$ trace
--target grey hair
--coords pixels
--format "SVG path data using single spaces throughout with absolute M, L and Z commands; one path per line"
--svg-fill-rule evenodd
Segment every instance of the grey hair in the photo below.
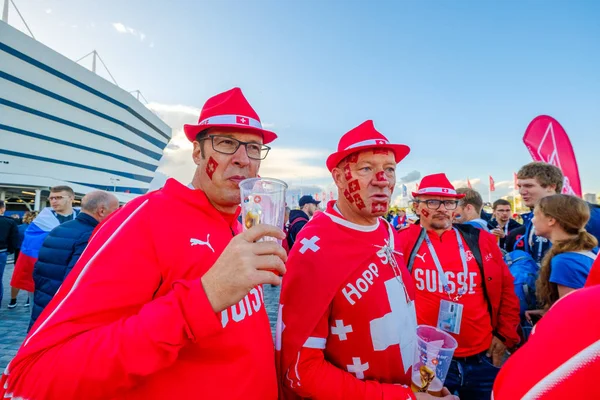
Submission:
M 82 199 L 81 204 L 81 210 L 91 213 L 95 213 L 98 208 L 102 206 L 106 208 L 110 208 L 110 202 L 116 200 L 115 196 L 105 191 L 100 190 L 96 190 L 86 194 Z

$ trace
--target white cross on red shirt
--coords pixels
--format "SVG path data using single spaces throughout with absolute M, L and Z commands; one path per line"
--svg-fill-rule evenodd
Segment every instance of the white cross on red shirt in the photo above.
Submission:
M 362 364 L 360 358 L 358 357 L 352 357 L 353 364 L 351 365 L 347 365 L 347 368 L 348 372 L 354 373 L 358 379 L 364 379 L 364 371 L 368 370 L 369 368 L 369 363 Z
M 331 327 L 331 333 L 335 335 L 338 335 L 340 341 L 348 340 L 347 339 L 347 334 L 353 332 L 353 329 L 351 325 L 345 326 L 343 322 L 343 320 L 336 320 L 336 325 Z
M 321 239 L 317 236 L 314 236 L 310 239 L 304 238 L 299 242 L 303 245 L 302 246 L 299 250 L 301 254 L 303 254 L 308 250 L 310 250 L 314 252 L 316 252 L 321 248 L 315 243 Z

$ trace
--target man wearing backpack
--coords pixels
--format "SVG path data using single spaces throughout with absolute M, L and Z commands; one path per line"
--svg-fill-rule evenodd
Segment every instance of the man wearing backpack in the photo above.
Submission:
M 299 200 L 300 210 L 291 210 L 290 215 L 286 241 L 290 251 L 295 241 L 297 236 L 300 231 L 308 222 L 313 216 L 320 202 L 315 200 L 311 195 L 304 195 Z
M 464 399 L 489 399 L 494 380 L 505 355 L 505 351 L 518 343 L 519 304 L 513 288 L 513 279 L 503 259 L 494 235 L 466 224 L 452 225 L 459 201 L 466 195 L 457 193 L 445 174 L 435 174 L 424 177 L 417 192 L 413 193 L 417 213 L 420 217 L 421 227 L 412 227 L 399 233 L 398 240 L 416 287 L 415 303 L 418 323 L 437 327 L 451 334 L 458 343 L 445 384 L 451 392 Z

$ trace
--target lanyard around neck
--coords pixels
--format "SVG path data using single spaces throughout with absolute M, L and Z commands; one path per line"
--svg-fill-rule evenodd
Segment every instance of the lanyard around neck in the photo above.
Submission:
M 429 249 L 431 255 L 438 272 L 438 274 L 444 290 L 451 300 L 456 301 L 460 299 L 466 292 L 465 288 L 461 288 L 457 290 L 458 296 L 452 297 L 449 284 L 448 279 L 444 272 L 436 252 L 431 241 L 429 237 L 426 232 L 425 236 L 425 240 Z M 456 228 L 453 228 L 456 234 L 465 279 L 466 281 L 468 274 L 468 269 L 466 255 L 462 238 L 459 232 Z

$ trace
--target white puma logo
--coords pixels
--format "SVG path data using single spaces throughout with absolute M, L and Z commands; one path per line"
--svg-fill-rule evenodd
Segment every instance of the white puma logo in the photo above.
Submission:
M 210 235 L 211 234 L 207 234 L 207 238 L 206 241 L 198 240 L 200 239 L 191 238 L 190 241 L 191 246 L 200 245 L 204 245 L 210 248 L 213 253 L 214 253 L 214 250 L 209 241 Z
M 414 256 L 420 258 L 422 262 L 425 262 L 424 257 L 425 257 L 427 253 L 425 252 L 424 251 L 423 255 L 419 255 L 418 253 Z

